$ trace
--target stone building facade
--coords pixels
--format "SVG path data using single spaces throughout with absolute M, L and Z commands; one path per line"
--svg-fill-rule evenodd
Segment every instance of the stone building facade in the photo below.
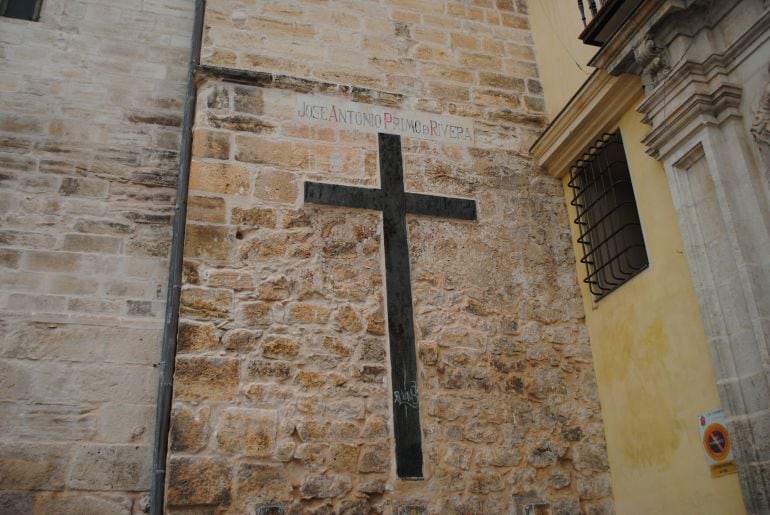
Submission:
M 766 137 L 770 44 L 770 2 L 759 0 L 711 1 L 711 0 L 602 1 L 598 12 L 586 1 L 587 26 L 580 27 L 582 40 L 593 43 L 592 51 L 569 49 L 581 57 L 572 75 L 579 78 L 573 89 L 562 88 L 562 108 L 532 151 L 538 162 L 556 176 L 567 175 L 569 167 L 599 134 L 621 130 L 626 146 L 645 237 L 651 248 L 668 238 L 687 262 L 687 287 L 699 310 L 700 315 L 685 322 L 682 303 L 660 317 L 654 310 L 674 298 L 673 292 L 653 304 L 644 294 L 664 292 L 681 279 L 666 271 L 664 259 L 653 260 L 637 282 L 622 286 L 615 297 L 586 312 L 600 391 L 618 511 L 633 513 L 694 510 L 700 513 L 767 513 L 770 509 L 768 469 L 769 388 L 768 379 L 768 340 L 770 221 L 770 164 Z M 679 459 L 677 464 L 689 463 L 680 474 L 656 462 L 637 460 L 623 449 L 634 432 L 613 430 L 612 412 L 622 413 L 639 391 L 667 394 L 644 413 L 659 412 L 667 402 L 680 402 L 670 421 L 682 420 L 682 441 L 692 438 L 692 458 Z M 644 323 L 626 341 L 638 338 L 633 351 L 641 353 L 654 347 L 688 357 L 686 361 L 667 359 L 653 370 L 645 370 L 643 360 L 630 361 L 635 372 L 623 381 L 624 396 L 603 379 L 601 354 L 616 355 L 613 315 L 623 317 L 625 329 L 642 319 Z M 697 418 L 696 406 L 702 412 L 715 406 L 724 410 L 738 476 L 717 477 L 709 474 L 702 460 L 704 442 L 689 424 Z M 679 339 L 671 329 L 645 343 L 642 339 L 652 321 L 677 320 L 680 327 L 695 328 L 699 334 Z M 547 60 L 539 46 L 537 54 L 548 105 Z M 658 497 L 658 510 L 648 504 L 648 492 L 670 490 L 667 502 Z M 671 423 L 656 441 L 657 445 L 680 430 Z M 717 503 L 705 500 L 718 489 L 723 489 Z M 712 384 L 694 387 L 699 374 Z M 619 483 L 632 478 L 624 492 L 620 493 Z M 691 381 L 689 385 L 673 386 L 681 378 Z M 733 508 L 717 507 L 718 501 L 733 504 Z M 675 228 L 673 239 L 663 225 Z M 634 375 L 644 386 L 632 386 Z M 661 370 L 673 380 L 655 375 Z M 740 498 L 730 482 L 740 487 Z
M 526 152 L 545 120 L 524 2 L 393 1 L 338 3 L 333 10 L 325 2 L 208 3 L 197 98 L 166 498 L 171 514 L 204 507 L 215 512 L 244 513 L 272 509 L 295 513 L 519 513 L 547 505 L 555 513 L 612 511 L 601 421 L 560 183 L 535 171 Z M 415 402 L 420 404 L 424 461 L 423 480 L 403 480 L 396 476 L 392 411 L 398 398 L 391 394 L 382 225 L 377 212 L 311 205 L 303 201 L 303 183 L 313 181 L 379 188 L 377 131 L 341 114 L 354 103 L 386 118 L 452 117 L 457 125 L 474 127 L 471 140 L 402 134 L 404 177 L 407 191 L 476 199 L 479 219 L 464 222 L 413 215 L 408 216 L 409 251 L 419 374 Z M 304 106 L 314 103 L 327 109 L 315 119 Z
M 620 114 L 639 108 L 651 129 L 637 140 L 658 160 L 668 179 L 721 401 L 733 432 L 744 502 L 749 513 L 767 512 L 768 348 L 768 80 L 768 1 L 640 1 L 589 63 L 600 69 L 543 141 L 556 141 L 540 157 L 550 174 L 536 167 L 529 151 L 548 123 L 525 0 L 198 0 L 43 0 L 39 22 L 0 18 L 0 430 L 0 513 L 29 513 L 461 513 L 611 513 L 614 509 L 592 356 L 559 173 L 602 131 L 618 124 L 592 115 L 595 90 Z M 380 130 L 400 135 L 406 191 L 475 200 L 474 220 L 409 214 L 406 220 L 418 380 L 405 391 L 393 387 L 383 222 L 379 212 L 305 202 L 308 181 L 377 189 L 381 186 Z M 420 407 L 422 479 L 404 480 L 396 473 L 394 407 L 405 401 Z M 201 60 L 193 50 L 195 98 L 185 97 L 195 6 L 204 7 Z M 169 272 L 175 206 L 178 236 L 185 234 L 181 284 Z M 158 370 L 174 370 L 172 400 L 157 404 Z M 185 152 L 184 114 L 192 117 L 190 156 Z
M 0 77 L 1 347 L 0 511 L 12 513 L 137 513 L 149 510 L 147 495 L 154 475 L 169 513 L 508 513 L 547 509 L 554 513 L 613 512 L 602 424 L 560 182 L 534 169 L 528 150 L 546 122 L 524 0 L 424 0 L 207 2 L 195 106 L 180 311 L 167 312 L 165 304 L 174 202 L 180 141 L 194 4 L 190 2 L 47 0 L 38 23 L 0 18 Z M 442 120 L 453 127 L 472 127 L 470 138 L 459 141 L 431 132 L 401 136 L 407 191 L 474 199 L 479 213 L 475 221 L 409 215 L 408 234 L 418 369 L 413 401 L 421 407 L 423 480 L 396 477 L 382 223 L 376 212 L 309 205 L 302 200 L 305 181 L 379 187 L 377 132 L 300 116 L 307 99 L 330 105 L 355 105 L 410 120 Z M 168 461 L 152 469 L 155 400 L 163 321 L 179 316 Z
M 0 310 L 0 513 L 140 513 L 150 484 L 157 376 L 155 367 L 160 354 L 179 141 L 194 6 L 189 1 L 130 1 L 46 0 L 38 22 L 0 17 Z
M 677 211 L 714 366 L 720 397 L 734 433 L 741 484 L 747 511 L 759 514 L 770 510 L 770 450 L 767 445 L 770 428 L 770 266 L 770 162 L 762 132 L 770 75 L 770 9 L 767 1 L 745 0 L 738 2 L 687 2 L 679 7 L 663 1 L 645 24 L 641 35 L 595 58 L 609 69 L 619 66 L 618 59 L 629 46 L 643 41 L 664 63 L 657 68 L 651 59 L 637 58 L 627 72 L 639 74 L 648 84 L 644 101 L 638 108 L 652 128 L 643 141 L 649 153 L 663 164 Z M 691 39 L 683 48 L 674 42 L 685 35 Z M 682 19 L 690 20 L 687 32 L 679 26 Z M 665 83 L 668 94 L 653 86 Z

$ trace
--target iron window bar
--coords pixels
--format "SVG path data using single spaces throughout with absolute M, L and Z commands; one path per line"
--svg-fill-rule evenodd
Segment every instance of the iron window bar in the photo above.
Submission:
M 648 266 L 648 258 L 630 176 L 620 133 L 602 135 L 571 167 L 569 185 L 573 193 L 571 204 L 577 210 L 574 222 L 578 228 L 577 242 L 581 245 L 582 255 L 579 261 L 586 267 L 587 274 L 584 280 L 592 294 L 599 300 L 619 287 Z

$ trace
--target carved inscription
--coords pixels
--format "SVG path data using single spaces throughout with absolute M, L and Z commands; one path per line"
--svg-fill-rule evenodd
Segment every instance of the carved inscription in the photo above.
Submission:
M 339 102 L 334 99 L 318 96 L 298 96 L 295 115 L 297 120 L 312 123 L 327 124 L 349 129 L 375 133 L 388 133 L 438 141 L 473 144 L 473 129 L 472 122 L 456 117 L 448 117 L 351 102 Z

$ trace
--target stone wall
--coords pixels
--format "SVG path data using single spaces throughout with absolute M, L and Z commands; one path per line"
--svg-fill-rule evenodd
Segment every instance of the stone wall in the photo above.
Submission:
M 192 24 L 193 2 L 182 0 L 44 0 L 40 22 L 0 18 L 0 315 L 0 513 L 139 513 L 149 484 L 157 377 L 154 368 L 160 349 L 179 135 Z
M 526 150 L 543 125 L 543 106 L 524 1 L 407 0 L 327 2 L 209 2 L 195 131 L 166 499 L 171 513 L 416 513 L 522 513 L 527 506 L 548 505 L 553 513 L 608 513 L 612 508 L 600 414 L 560 183 L 535 172 Z M 425 479 L 402 481 L 395 475 L 381 221 L 378 212 L 303 205 L 301 194 L 304 180 L 379 187 L 376 135 L 297 119 L 297 97 L 303 94 L 424 113 L 461 116 L 476 126 L 471 145 L 403 137 L 404 171 L 408 191 L 474 198 L 478 205 L 478 221 L 464 222 L 418 216 L 407 218 L 417 343 Z

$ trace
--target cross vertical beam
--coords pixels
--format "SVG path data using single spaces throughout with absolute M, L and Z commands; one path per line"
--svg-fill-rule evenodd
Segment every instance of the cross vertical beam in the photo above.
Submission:
M 304 188 L 304 202 L 345 207 L 378 210 L 382 212 L 386 278 L 387 318 L 390 352 L 393 413 L 397 474 L 401 479 L 421 479 L 423 460 L 421 442 L 417 369 L 406 218 L 406 213 L 470 220 L 476 220 L 476 206 L 473 200 L 404 192 L 403 162 L 400 136 L 380 133 L 378 139 L 380 177 L 381 189 L 363 188 L 343 185 L 306 182 Z
M 408 246 L 406 222 L 406 207 L 400 137 L 389 135 L 379 135 L 379 156 L 381 188 L 385 194 L 383 204 L 383 232 L 386 272 L 387 321 L 389 334 L 394 425 L 397 473 L 400 478 L 423 478 L 422 467 L 423 463 L 417 389 L 417 370 Z

